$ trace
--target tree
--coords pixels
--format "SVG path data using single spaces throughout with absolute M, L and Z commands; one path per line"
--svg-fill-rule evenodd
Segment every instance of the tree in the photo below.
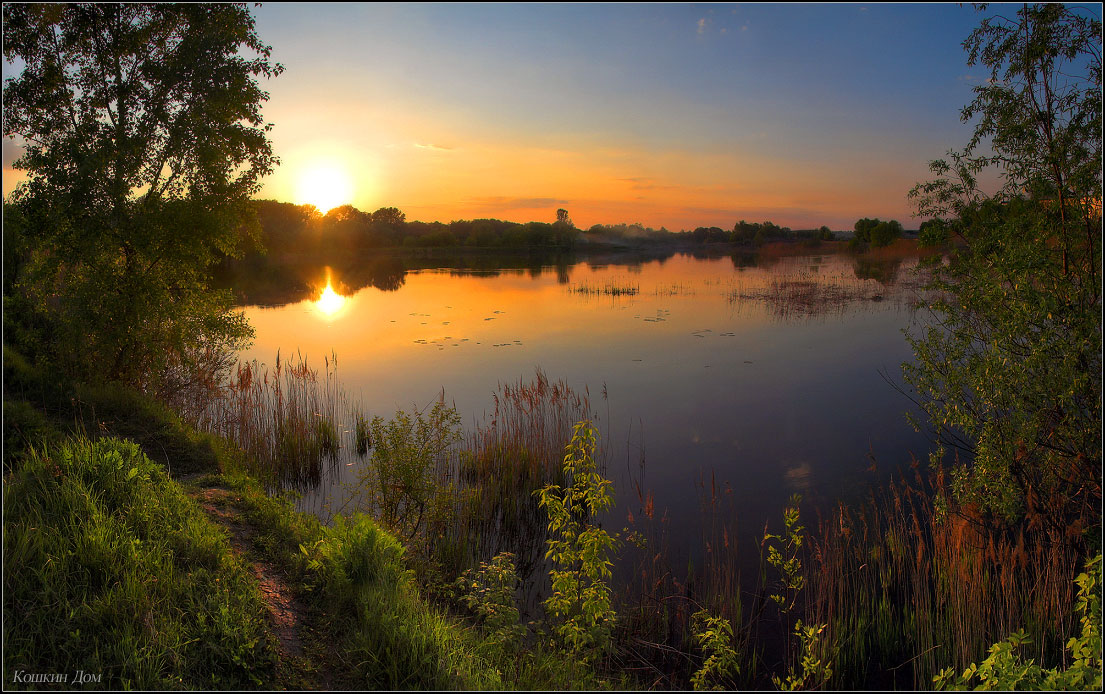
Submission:
M 868 240 L 872 246 L 877 247 L 887 246 L 902 235 L 903 231 L 902 225 L 896 219 L 884 222 L 879 222 L 868 230 Z
M 557 217 L 556 222 L 558 224 L 574 228 L 574 225 L 570 218 L 567 209 L 560 208 L 556 212 Z
M 270 49 L 257 38 L 252 17 L 244 6 L 217 4 L 83 4 L 61 5 L 4 4 L 4 59 L 25 66 L 4 84 L 4 136 L 21 138 L 26 150 L 14 167 L 27 171 L 29 179 L 12 194 L 36 243 L 15 289 L 56 327 L 51 354 L 68 371 L 94 378 L 117 378 L 143 385 L 196 366 L 200 354 L 224 355 L 248 340 L 251 331 L 241 315 L 230 311 L 230 294 L 212 292 L 207 285 L 210 266 L 222 258 L 239 253 L 242 240 L 257 238 L 258 226 L 250 198 L 277 163 L 259 110 L 267 97 L 257 78 L 277 76 L 284 68 L 270 63 Z
M 405 213 L 394 207 L 385 207 L 377 210 L 371 214 L 371 220 L 374 224 L 378 224 L 390 227 L 399 228 L 406 222 Z
M 879 218 L 872 219 L 868 218 L 864 218 L 857 221 L 854 226 L 855 234 L 855 238 L 868 244 L 871 240 L 871 232 L 880 222 Z
M 939 218 L 935 218 L 925 221 L 920 224 L 918 231 L 918 247 L 940 247 L 946 245 L 948 241 L 948 233 L 947 226 L 943 220 Z
M 1014 17 L 988 16 L 964 43 L 970 63 L 988 67 L 991 79 L 975 88 L 975 99 L 961 112 L 964 120 L 978 119 L 966 148 L 930 165 L 937 178 L 911 190 L 919 215 L 941 217 L 962 242 L 947 266 L 936 266 L 930 326 L 909 336 L 917 359 L 903 368 L 938 438 L 935 463 L 949 446 L 964 452 L 968 462 L 955 467 L 954 485 L 958 498 L 995 522 L 1029 521 L 1029 527 L 1044 527 L 1054 541 L 1081 542 L 1100 525 L 1101 485 L 1101 302 L 1100 290 L 1101 112 L 1101 22 L 1066 4 L 1023 5 Z M 978 173 L 995 166 L 1001 175 L 1001 189 L 989 196 L 978 187 Z

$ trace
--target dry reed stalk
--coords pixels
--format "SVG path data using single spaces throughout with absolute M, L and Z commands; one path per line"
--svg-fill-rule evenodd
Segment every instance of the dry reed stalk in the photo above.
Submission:
M 968 509 L 956 509 L 942 474 L 924 475 L 918 470 L 912 483 L 903 478 L 880 491 L 858 510 L 841 507 L 827 520 L 822 521 L 810 552 L 808 622 L 828 623 L 827 638 L 838 646 L 836 683 L 925 687 L 942 667 L 961 669 L 984 658 L 988 647 L 1022 626 L 1034 636 L 1029 656 L 1041 663 L 1061 663 L 1063 643 L 1073 632 L 1074 592 L 1071 581 L 1082 558 L 1077 547 L 1029 530 L 1026 523 L 1014 528 L 989 527 Z M 945 516 L 939 510 L 941 506 L 951 509 Z
M 237 444 L 245 453 L 257 472 L 271 482 L 301 487 L 317 485 L 326 463 L 336 463 L 346 429 L 347 402 L 345 394 L 335 381 L 336 354 L 324 358 L 323 379 L 300 353 L 293 363 L 282 359 L 278 351 L 273 368 L 264 368 L 257 361 L 241 362 L 193 420 L 198 429 L 221 435 Z

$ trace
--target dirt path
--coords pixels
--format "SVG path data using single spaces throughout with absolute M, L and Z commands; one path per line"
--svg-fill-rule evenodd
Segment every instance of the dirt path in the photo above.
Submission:
M 283 579 L 282 573 L 277 567 L 258 557 L 252 550 L 253 528 L 241 518 L 240 510 L 234 505 L 238 497 L 231 491 L 221 487 L 201 487 L 188 489 L 189 493 L 212 520 L 227 529 L 232 549 L 250 568 L 258 583 L 262 598 L 266 606 L 271 627 L 278 640 L 281 661 L 293 671 L 284 671 L 293 681 L 291 688 L 299 688 L 304 684 L 314 685 L 307 688 L 329 689 L 332 679 L 326 670 L 315 667 L 305 653 L 303 642 L 307 611 L 306 607 L 296 599 L 294 592 Z

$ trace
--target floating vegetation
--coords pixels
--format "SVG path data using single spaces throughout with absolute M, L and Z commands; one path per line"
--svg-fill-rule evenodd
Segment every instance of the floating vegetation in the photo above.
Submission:
M 642 318 L 645 322 L 664 322 L 670 315 L 670 310 L 666 309 L 657 309 L 656 314 L 650 317 L 647 316 Z
M 611 296 L 636 296 L 640 290 L 640 284 L 617 278 L 613 278 L 602 284 L 593 284 L 586 282 L 572 284 L 569 288 L 569 292 L 590 296 L 606 295 Z
M 659 285 L 653 292 L 655 296 L 696 296 L 696 291 L 693 287 L 680 283 Z M 708 286 L 712 283 L 708 280 L 703 283 Z
M 732 305 L 745 301 L 761 301 L 766 303 L 772 314 L 779 318 L 801 318 L 840 315 L 865 303 L 875 303 L 889 300 L 903 307 L 910 306 L 920 291 L 923 281 L 912 273 L 901 273 L 909 276 L 899 278 L 896 265 L 893 273 L 875 273 L 866 266 L 855 268 L 853 273 L 825 273 L 805 267 L 789 272 L 778 272 L 767 285 L 748 286 L 739 281 L 726 292 L 726 297 Z

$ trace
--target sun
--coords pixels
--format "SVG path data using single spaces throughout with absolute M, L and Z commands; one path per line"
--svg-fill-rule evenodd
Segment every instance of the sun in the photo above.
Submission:
M 353 186 L 351 178 L 343 167 L 333 164 L 320 164 L 303 171 L 300 177 L 297 192 L 297 200 L 299 204 L 313 204 L 323 215 L 336 206 L 351 203 L 353 195 Z

